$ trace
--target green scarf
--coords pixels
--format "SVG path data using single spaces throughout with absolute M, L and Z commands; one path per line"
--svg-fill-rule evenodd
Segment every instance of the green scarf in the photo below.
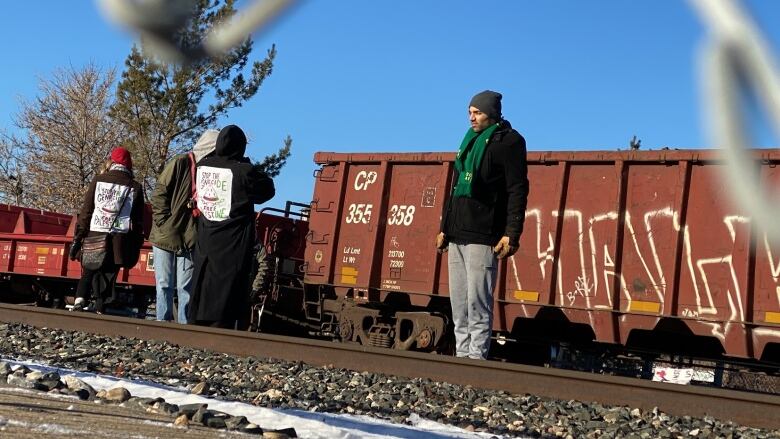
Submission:
M 499 124 L 495 124 L 478 133 L 471 128 L 469 128 L 461 144 L 455 160 L 455 167 L 459 174 L 458 180 L 453 190 L 453 197 L 472 197 L 472 182 L 474 173 L 478 173 L 484 153 L 491 136 L 497 128 Z

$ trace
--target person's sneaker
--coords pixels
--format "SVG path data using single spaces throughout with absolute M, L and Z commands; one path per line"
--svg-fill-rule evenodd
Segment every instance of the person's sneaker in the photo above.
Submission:
M 74 311 L 83 311 L 85 306 L 85 299 L 80 297 L 79 297 L 75 299 L 72 309 Z

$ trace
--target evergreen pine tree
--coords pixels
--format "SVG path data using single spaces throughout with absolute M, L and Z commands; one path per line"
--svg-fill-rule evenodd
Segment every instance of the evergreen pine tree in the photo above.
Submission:
M 265 79 L 271 74 L 276 53 L 275 46 L 271 46 L 263 60 L 250 62 L 253 43 L 249 38 L 219 59 L 205 59 L 184 65 L 163 63 L 145 54 L 143 40 L 133 48 L 125 62 L 125 70 L 117 87 L 116 101 L 110 114 L 126 128 L 127 137 L 124 145 L 133 152 L 135 177 L 142 183 L 147 194 L 151 194 L 157 176 L 162 170 L 167 160 L 176 154 L 189 150 L 204 129 L 215 126 L 217 120 L 231 109 L 239 107 L 255 95 Z M 194 47 L 216 22 L 230 18 L 235 12 L 233 0 L 198 0 L 194 18 L 176 35 L 182 47 Z M 284 165 L 289 153 L 291 142 L 289 137 L 278 153 L 266 159 L 266 164 L 256 164 L 276 173 Z

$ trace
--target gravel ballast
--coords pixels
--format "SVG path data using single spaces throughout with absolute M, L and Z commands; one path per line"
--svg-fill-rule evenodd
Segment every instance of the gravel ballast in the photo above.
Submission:
M 671 416 L 658 410 L 644 411 L 628 407 L 611 407 L 593 403 L 555 400 L 528 395 L 514 395 L 499 391 L 484 390 L 421 379 L 412 379 L 333 368 L 316 368 L 301 363 L 251 357 L 237 357 L 158 342 L 32 327 L 19 324 L 0 324 L 0 356 L 21 360 L 32 360 L 54 366 L 133 379 L 142 379 L 167 385 L 184 387 L 192 392 L 222 400 L 240 401 L 265 407 L 372 416 L 399 423 L 408 423 L 409 417 L 416 416 L 472 430 L 515 436 L 581 438 L 615 437 L 632 438 L 780 438 L 780 430 L 757 429 L 720 421 L 710 417 L 698 418 Z M 5 382 L 12 371 L 0 364 L 0 376 Z M 53 383 L 52 377 L 37 377 L 42 388 Z

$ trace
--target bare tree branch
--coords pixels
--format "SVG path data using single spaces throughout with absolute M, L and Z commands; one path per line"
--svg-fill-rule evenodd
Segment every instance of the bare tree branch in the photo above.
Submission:
M 16 191 L 14 203 L 71 214 L 77 211 L 84 191 L 110 150 L 121 142 L 125 135 L 122 125 L 108 116 L 112 101 L 115 74 L 112 70 L 104 71 L 91 64 L 80 70 L 72 68 L 57 70 L 51 80 L 40 80 L 39 95 L 31 101 L 22 102 L 21 109 L 16 118 L 16 126 L 25 131 L 25 136 L 13 139 L 13 145 L 17 150 L 17 179 L 14 183 L 21 186 L 21 197 Z M 10 189 L 2 188 L 7 194 Z

